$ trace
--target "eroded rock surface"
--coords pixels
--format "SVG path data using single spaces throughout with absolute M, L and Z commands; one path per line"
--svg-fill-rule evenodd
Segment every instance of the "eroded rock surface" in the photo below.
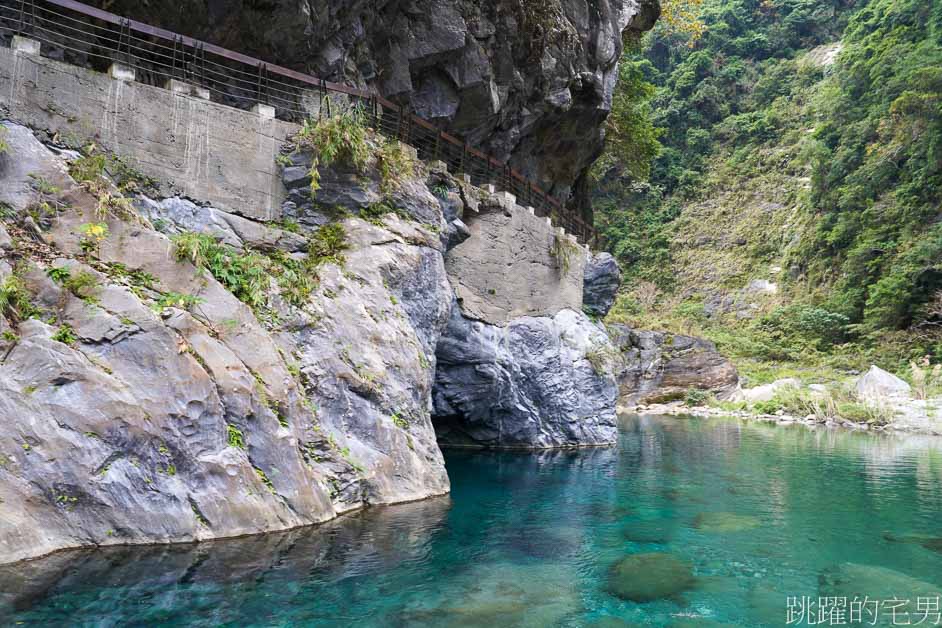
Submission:
M 181 197 L 149 198 L 135 192 L 129 203 L 109 204 L 121 194 L 108 181 L 79 184 L 69 176 L 68 162 L 78 155 L 48 150 L 27 128 L 6 122 L 9 151 L 0 157 L 0 199 L 5 205 L 0 236 L 0 282 L 7 296 L 0 321 L 0 500 L 12 514 L 0 524 L 0 563 L 32 557 L 65 547 L 200 540 L 284 529 L 320 522 L 365 505 L 409 501 L 447 493 L 449 484 L 436 436 L 448 443 L 535 449 L 607 444 L 615 441 L 616 353 L 603 329 L 581 311 L 551 306 L 544 317 L 512 317 L 503 327 L 469 319 L 457 303 L 445 255 L 474 233 L 466 224 L 491 206 L 533 217 L 506 196 L 492 195 L 422 163 L 391 184 L 370 168 L 355 177 L 356 184 L 379 195 L 349 196 L 343 211 L 331 211 L 322 200 L 342 198 L 352 179 L 325 168 L 317 201 L 305 200 L 291 165 L 283 170 L 290 194 L 283 220 L 262 223 Z M 546 283 L 582 276 L 581 266 L 563 274 L 548 249 L 556 232 L 543 221 L 544 237 L 537 255 Z M 330 253 L 321 252 L 324 224 L 338 241 Z M 309 273 L 306 291 L 299 292 L 299 273 Z
M 413 500 L 448 492 L 449 484 L 430 419 L 435 347 L 452 303 L 437 230 L 392 215 L 369 222 L 353 217 L 343 220 L 345 262 L 323 264 L 313 292 L 304 304 L 290 304 L 273 279 L 257 312 L 239 300 L 210 273 L 176 257 L 173 243 L 152 224 L 168 232 L 199 230 L 239 250 L 305 256 L 306 237 L 179 199 L 137 200 L 143 217 L 96 214 L 99 200 L 70 178 L 62 162 L 22 127 L 8 124 L 9 152 L 0 160 L 3 200 L 19 218 L 6 224 L 12 241 L 0 261 L 0 282 L 21 289 L 30 311 L 3 310 L 0 346 L 0 412 L 6 427 L 0 431 L 0 498 L 11 514 L 0 526 L 0 563 L 71 546 L 186 541 L 282 529 L 318 522 L 366 504 Z M 105 235 L 90 250 L 88 226 L 105 223 Z M 35 212 L 42 199 L 59 209 L 54 217 Z M 45 228 L 30 232 L 31 212 L 39 216 Z M 43 176 L 41 185 L 21 164 L 28 162 Z
M 621 273 L 617 262 L 611 254 L 606 252 L 588 253 L 585 265 L 583 283 L 583 310 L 592 315 L 600 318 L 606 316 L 614 302 L 618 290 L 621 284 Z
M 697 389 L 711 391 L 721 397 L 733 394 L 739 381 L 738 373 L 734 365 L 718 352 L 712 342 L 699 338 L 652 331 L 635 330 L 623 325 L 609 325 L 609 331 L 622 359 L 617 369 L 617 374 L 622 402 L 629 405 L 662 402 L 681 398 L 688 389 Z
M 562 310 L 553 317 L 521 317 L 501 327 L 465 318 L 459 307 L 455 307 L 438 348 L 438 366 L 435 389 L 435 426 L 442 445 L 508 448 L 544 448 L 610 444 L 616 440 L 615 404 L 617 389 L 613 373 L 613 351 L 605 333 L 580 312 Z

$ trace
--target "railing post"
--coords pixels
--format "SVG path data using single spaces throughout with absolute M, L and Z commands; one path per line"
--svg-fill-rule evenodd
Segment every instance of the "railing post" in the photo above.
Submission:
M 26 0 L 21 0 L 20 5 L 19 18 L 18 22 L 19 24 L 17 32 L 19 34 L 25 33 L 25 8 Z
M 324 102 L 326 101 L 327 113 L 327 117 L 330 118 L 332 117 L 331 107 L 331 103 L 329 95 L 327 90 L 326 81 L 322 78 L 320 82 L 322 95 L 321 98 L 321 105 L 319 108 L 319 119 L 320 117 L 320 111 L 323 107 Z

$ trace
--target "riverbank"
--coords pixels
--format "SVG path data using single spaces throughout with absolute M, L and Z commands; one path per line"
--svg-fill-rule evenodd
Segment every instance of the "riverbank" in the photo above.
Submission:
M 942 436 L 942 419 L 918 416 L 933 409 L 932 400 L 911 400 L 909 407 L 901 408 L 894 418 L 885 423 L 852 420 L 838 416 L 821 416 L 810 414 L 801 416 L 778 410 L 773 413 L 765 413 L 747 409 L 730 409 L 728 404 L 691 406 L 682 401 L 624 406 L 617 406 L 618 414 L 689 416 L 701 418 L 722 417 L 732 417 L 782 425 L 802 424 L 809 426 L 835 427 L 863 431 Z

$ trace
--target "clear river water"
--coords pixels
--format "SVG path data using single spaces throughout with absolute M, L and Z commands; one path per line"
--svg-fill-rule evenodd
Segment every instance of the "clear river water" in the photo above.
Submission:
M 449 497 L 365 511 L 310 529 L 195 545 L 67 552 L 0 569 L 0 625 L 121 626 L 536 626 L 765 626 L 810 625 L 793 614 L 826 595 L 848 599 L 848 615 L 854 595 L 882 602 L 882 611 L 858 604 L 859 625 L 889 625 L 887 599 L 909 599 L 910 625 L 932 626 L 937 616 L 927 610 L 942 581 L 942 443 L 938 439 L 768 425 L 737 420 L 623 416 L 619 444 L 609 449 L 537 454 L 451 451 L 445 453 L 453 491 Z

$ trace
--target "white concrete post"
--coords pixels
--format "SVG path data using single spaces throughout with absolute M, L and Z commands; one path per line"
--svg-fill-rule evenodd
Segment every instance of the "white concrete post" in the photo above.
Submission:
M 41 47 L 41 43 L 37 40 L 31 39 L 17 35 L 14 35 L 12 42 L 12 49 L 15 53 L 27 55 L 32 55 L 36 56 L 40 55 Z
M 269 104 L 258 103 L 252 106 L 252 112 L 256 113 L 262 120 L 270 120 L 275 118 L 276 112 L 275 108 Z
M 134 68 L 118 63 L 113 63 L 110 67 L 108 73 L 111 78 L 122 81 L 132 82 L 136 80 L 136 72 Z

